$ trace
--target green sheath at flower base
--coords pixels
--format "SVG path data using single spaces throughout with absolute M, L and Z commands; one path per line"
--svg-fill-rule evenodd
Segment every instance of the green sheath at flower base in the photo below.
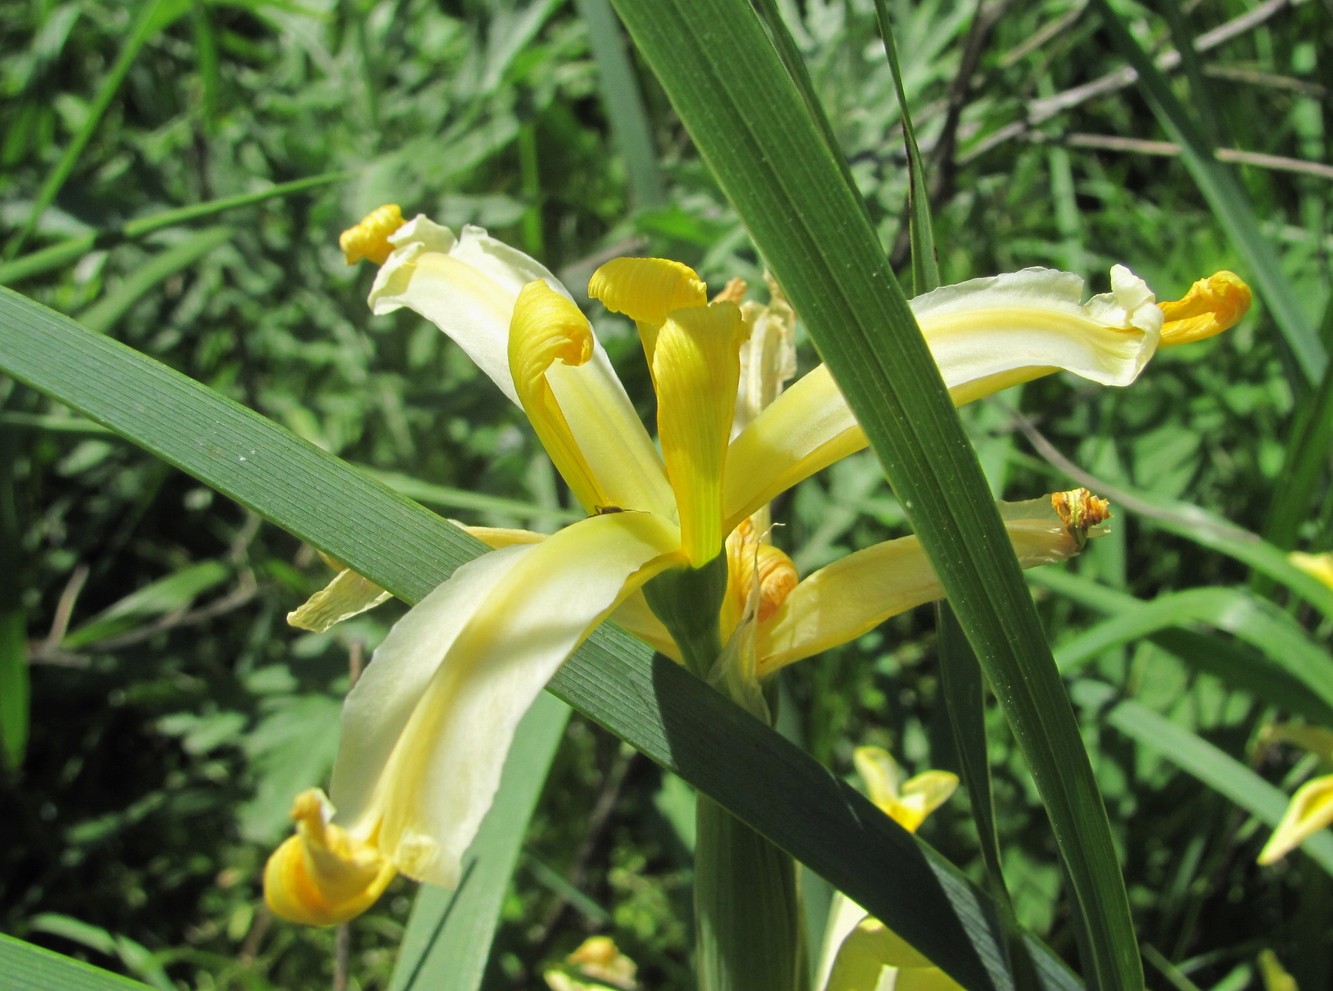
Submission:
M 914 537 L 866 549 L 799 582 L 789 559 L 749 528 L 748 517 L 782 491 L 866 443 L 828 374 L 818 367 L 757 413 L 732 440 L 741 343 L 749 329 L 733 299 L 709 305 L 705 285 L 689 267 L 661 259 L 618 259 L 594 272 L 589 293 L 636 322 L 656 391 L 661 455 L 589 325 L 558 280 L 540 263 L 472 226 L 453 232 L 420 216 L 404 223 L 396 207 L 382 207 L 344 235 L 346 255 L 380 264 L 368 302 L 376 315 L 410 308 L 449 335 L 527 416 L 588 518 L 550 535 L 495 530 L 478 533 L 495 549 L 461 568 L 396 624 L 347 698 L 329 803 L 312 797 L 297 802 L 297 833 L 280 848 L 266 877 L 266 899 L 281 916 L 315 925 L 342 921 L 368 906 L 392 872 L 446 887 L 458 883 L 462 856 L 491 802 L 517 721 L 551 676 L 597 624 L 612 617 L 664 653 L 700 669 L 720 659 L 728 676 L 708 678 L 763 718 L 761 684 L 783 666 L 859 635 L 889 615 L 939 595 L 938 583 Z M 1141 280 L 1117 266 L 1110 294 L 1081 303 L 1082 281 L 1065 273 L 1031 270 L 945 288 L 913 302 L 944 377 L 960 401 L 1061 367 L 1105 384 L 1128 384 L 1172 329 Z M 1005 523 L 1025 564 L 1060 560 L 1079 550 L 1079 540 L 1046 500 Z M 1215 332 L 1243 312 L 1249 291 L 1234 277 L 1197 286 L 1179 312 L 1182 341 Z M 377 590 L 341 576 L 325 601 L 297 614 L 323 626 L 379 599 Z M 687 643 L 679 643 L 642 593 L 660 575 L 653 597 Z M 707 614 L 686 623 L 678 617 L 691 606 Z

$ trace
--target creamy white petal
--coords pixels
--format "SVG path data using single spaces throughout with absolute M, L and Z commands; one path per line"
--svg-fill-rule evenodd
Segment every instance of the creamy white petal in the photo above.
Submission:
M 493 798 L 517 722 L 552 675 L 594 626 L 649 577 L 678 562 L 679 530 L 671 524 L 647 514 L 623 513 L 587 518 L 536 544 L 513 546 L 489 553 L 466 565 L 407 614 L 390 633 L 347 700 L 331 791 L 339 822 L 359 837 L 375 836 L 379 848 L 405 875 L 447 887 L 457 884 L 460 860 Z
M 507 347 L 510 320 L 519 291 L 525 284 L 540 279 L 568 298 L 569 294 L 552 273 L 535 260 L 473 226 L 464 226 L 460 235 L 419 215 L 389 238 L 396 248 L 379 271 L 368 300 L 376 315 L 407 307 L 433 323 L 453 339 L 513 402 L 518 402 L 509 369 Z
M 1126 385 L 1133 381 L 1157 348 L 1163 316 L 1147 286 L 1122 265 L 1111 271 L 1112 291 L 1081 303 L 1084 281 L 1071 273 L 1036 268 L 945 286 L 910 301 L 912 309 L 954 401 L 959 405 L 1061 368 L 1103 385 Z M 820 365 L 781 395 L 733 441 L 728 456 L 724 511 L 731 525 L 790 486 L 866 445 L 864 435 L 826 368 Z

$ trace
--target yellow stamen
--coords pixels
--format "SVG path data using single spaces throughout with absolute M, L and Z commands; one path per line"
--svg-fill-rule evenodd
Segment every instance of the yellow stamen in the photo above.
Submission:
M 1251 291 L 1246 283 L 1230 271 L 1222 271 L 1196 282 L 1182 299 L 1159 304 L 1165 319 L 1159 346 L 1167 347 L 1188 343 L 1208 338 L 1233 326 L 1245 315 L 1251 304 Z
M 728 557 L 728 591 L 721 618 L 722 638 L 727 641 L 749 608 L 757 592 L 756 614 L 754 618 L 762 624 L 776 612 L 799 582 L 799 576 L 794 563 L 786 553 L 771 544 L 763 543 L 750 519 L 746 519 L 727 537 L 725 545 Z
M 727 282 L 723 289 L 714 295 L 712 302 L 729 301 L 740 305 L 749 286 L 742 278 L 734 277 Z
M 1050 498 L 1052 506 L 1080 551 L 1086 543 L 1090 529 L 1112 518 L 1108 500 L 1096 496 L 1084 487 L 1074 490 L 1053 493 Z
M 344 231 L 339 238 L 339 244 L 344 253 L 346 263 L 352 266 L 364 258 L 378 265 L 383 264 L 392 252 L 393 247 L 388 238 L 405 224 L 399 205 L 387 204 L 374 210 L 355 226 Z
M 721 499 L 723 470 L 739 380 L 739 350 L 749 331 L 736 304 L 726 302 L 674 311 L 662 325 L 653 354 L 652 369 L 658 396 L 658 430 L 669 482 L 675 494 L 682 533 L 682 545 L 692 567 L 700 567 L 723 550 Z
M 613 502 L 603 492 L 582 453 L 546 378 L 548 370 L 557 362 L 571 366 L 582 366 L 593 355 L 594 343 L 591 326 L 575 304 L 539 279 L 520 290 L 512 317 L 508 345 L 510 370 L 518 397 L 540 440 L 557 468 L 583 506 L 589 510 Z
M 285 841 L 270 857 L 264 872 L 264 896 L 269 908 L 282 918 L 308 925 L 334 925 L 359 915 L 374 903 L 397 873 L 395 866 L 386 860 L 372 842 L 362 841 L 330 822 L 332 811 L 326 797 L 318 789 L 308 789 L 296 797 L 290 816 L 296 821 L 296 834 Z

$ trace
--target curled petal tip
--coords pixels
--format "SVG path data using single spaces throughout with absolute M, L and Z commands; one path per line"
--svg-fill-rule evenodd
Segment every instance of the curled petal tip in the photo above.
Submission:
M 343 252 L 347 264 L 352 265 L 364 259 L 369 260 L 378 265 L 384 264 L 394 248 L 388 239 L 405 224 L 399 205 L 387 204 L 375 209 L 354 226 L 344 231 L 339 238 L 339 245 Z
M 372 906 L 398 871 L 373 845 L 355 837 L 331 822 L 332 808 L 322 792 L 310 788 L 296 797 L 291 814 L 298 830 L 270 856 L 264 871 L 264 895 L 266 904 L 278 916 L 304 925 L 329 926 L 350 920 Z
M 599 267 L 590 278 L 588 292 L 590 297 L 598 300 L 611 311 L 623 313 L 636 321 L 655 325 L 663 323 L 669 314 L 676 310 L 701 306 L 707 302 L 705 285 L 691 268 L 676 261 L 654 258 L 617 258 Z
M 1231 271 L 1220 271 L 1206 278 L 1198 280 L 1180 300 L 1160 304 L 1165 320 L 1162 333 L 1162 346 L 1174 346 L 1208 338 L 1234 326 L 1246 313 L 1251 306 L 1252 294 L 1247 284 Z

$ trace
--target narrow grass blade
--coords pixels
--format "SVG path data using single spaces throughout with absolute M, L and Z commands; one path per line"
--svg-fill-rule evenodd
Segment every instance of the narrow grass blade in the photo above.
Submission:
M 389 991 L 474 991 L 481 987 L 502 904 L 529 824 L 568 719 L 570 709 L 551 695 L 542 694 L 520 724 L 496 798 L 465 858 L 461 886 L 452 892 L 424 885 L 418 894 L 400 948 Z
M 985 727 L 985 686 L 981 669 L 949 604 L 941 601 L 936 608 L 939 662 L 942 688 L 960 764 L 961 778 L 968 794 L 986 878 L 986 887 L 994 899 L 1005 930 L 1005 947 L 1009 954 L 1009 965 L 1020 988 L 1032 983 L 1031 964 L 1022 941 L 1016 913 L 1004 878 Z
M 166 248 L 140 266 L 101 299 L 79 314 L 81 322 L 90 329 L 102 333 L 109 331 L 131 306 L 160 283 L 192 265 L 213 250 L 228 241 L 233 235 L 232 228 L 223 226 L 207 228 L 193 234 L 180 243 Z
M 137 240 L 160 229 L 186 224 L 270 199 L 289 197 L 306 190 L 346 180 L 352 174 L 348 172 L 333 172 L 280 184 L 262 190 L 211 200 L 133 220 L 116 229 L 105 230 L 73 238 L 0 264 L 0 284 L 14 286 L 28 278 L 69 265 L 90 251 L 115 247 L 123 243 Z
M 66 148 L 39 191 L 24 225 L 6 247 L 5 258 L 13 258 L 33 232 L 46 208 L 52 203 L 72 173 L 83 151 L 101 123 L 102 118 L 141 49 L 154 35 L 168 26 L 188 9 L 188 0 L 149 0 L 143 4 L 120 53 L 100 85 L 81 127 Z
M 1268 603 L 1240 590 L 1223 589 L 1192 590 L 1211 594 L 1190 604 L 1187 599 L 1183 613 L 1160 607 L 1067 571 L 1051 568 L 1031 572 L 1032 582 L 1112 618 L 1058 646 L 1055 655 L 1065 671 L 1088 659 L 1088 651 L 1130 644 L 1136 637 L 1146 637 L 1196 671 L 1213 675 L 1226 684 L 1311 723 L 1333 725 L 1333 707 L 1300 671 L 1293 673 L 1289 662 L 1263 632 L 1271 625 L 1286 631 L 1278 640 L 1294 639 L 1316 686 L 1327 684 L 1328 658 L 1287 615 L 1274 613 Z M 1261 620 L 1252 627 L 1244 616 L 1256 612 Z M 1232 595 L 1242 604 L 1234 614 L 1229 608 Z M 1218 636 L 1219 630 L 1233 634 L 1234 639 Z
M 1013 988 L 996 935 L 1002 931 L 992 903 L 941 856 L 914 838 L 802 751 L 677 666 L 611 626 L 596 631 L 550 683 L 553 693 L 725 806 L 863 905 L 970 989 Z M 273 423 L 108 337 L 99 336 L 19 295 L 0 289 L 0 369 L 90 417 L 338 559 L 410 603 L 421 599 L 462 563 L 485 549 L 460 530 Z M 1028 937 L 1041 988 L 1069 991 L 1081 986 L 1048 948 Z
M 13 430 L 0 431 L 0 765 L 12 771 L 20 767 L 26 747 L 30 723 L 30 687 L 27 650 L 26 613 L 21 602 L 19 577 L 21 573 L 19 520 L 14 471 L 16 450 Z M 6 407 L 14 405 L 15 393 L 12 388 L 4 403 Z
M 930 200 L 923 162 L 913 126 L 892 29 L 890 14 L 886 0 L 876 0 L 877 19 L 899 102 L 903 134 L 909 173 L 908 200 L 908 215 L 913 277 L 913 295 L 919 295 L 934 289 L 941 283 L 930 211 Z
M 0 972 L 5 975 L 6 987 L 13 991 L 114 991 L 149 991 L 149 985 L 123 977 L 0 933 Z
M 625 48 L 622 32 L 606 0 L 576 0 L 575 5 L 587 28 L 592 57 L 597 66 L 600 93 L 610 126 L 613 143 L 624 161 L 632 205 L 640 209 L 661 204 L 664 200 L 664 191 L 655 148 L 637 77 L 633 73 Z
M 230 575 L 230 568 L 218 561 L 205 561 L 187 567 L 134 592 L 114 604 L 84 624 L 69 632 L 62 641 L 62 647 L 75 651 L 93 645 L 101 640 L 117 635 L 156 617 L 186 608 L 199 596 L 225 582 Z
M 1262 234 L 1245 194 L 1232 172 L 1217 160 L 1214 146 L 1208 141 L 1195 121 L 1196 112 L 1186 108 L 1173 92 L 1168 81 L 1130 33 L 1107 0 L 1092 0 L 1091 6 L 1098 12 L 1114 46 L 1136 71 L 1141 84 L 1161 124 L 1181 147 L 1183 160 L 1248 271 L 1242 274 L 1254 285 L 1277 326 L 1292 385 L 1299 392 L 1319 381 L 1327 363 L 1327 353 L 1316 333 L 1312 320 L 1300 310 L 1299 297 L 1279 266 L 1274 245 Z M 1207 105 L 1208 97 L 1197 91 L 1191 96 L 1195 105 Z
M 847 181 L 845 163 L 826 143 L 827 127 L 793 82 L 770 34 L 781 26 L 763 22 L 743 0 L 614 0 L 613 4 L 663 86 L 691 136 L 810 332 L 859 421 L 932 561 L 1020 745 L 1049 817 L 1070 881 L 1075 918 L 1086 920 L 1087 980 L 1100 989 L 1141 987 L 1142 972 L 1127 898 L 1102 801 L 1074 718 L 1042 630 L 974 454 L 854 186 Z
M 1333 661 L 1324 645 L 1313 642 L 1303 628 L 1278 607 L 1241 589 L 1201 588 L 1162 595 L 1149 602 L 1136 602 L 1133 606 L 1115 611 L 1112 617 L 1062 644 L 1056 653 L 1061 672 L 1067 675 L 1109 650 L 1165 629 L 1202 624 L 1231 634 L 1262 653 L 1269 669 L 1285 674 L 1326 707 L 1333 708 Z
M 1272 502 L 1265 517 L 1264 534 L 1266 539 L 1282 550 L 1295 549 L 1301 527 L 1318 508 L 1316 492 L 1321 478 L 1326 477 L 1333 463 L 1333 361 L 1325 364 L 1321 379 L 1307 400 L 1296 410 L 1281 470 L 1274 485 Z M 1329 299 L 1324 312 L 1321 337 L 1333 341 L 1333 298 Z

